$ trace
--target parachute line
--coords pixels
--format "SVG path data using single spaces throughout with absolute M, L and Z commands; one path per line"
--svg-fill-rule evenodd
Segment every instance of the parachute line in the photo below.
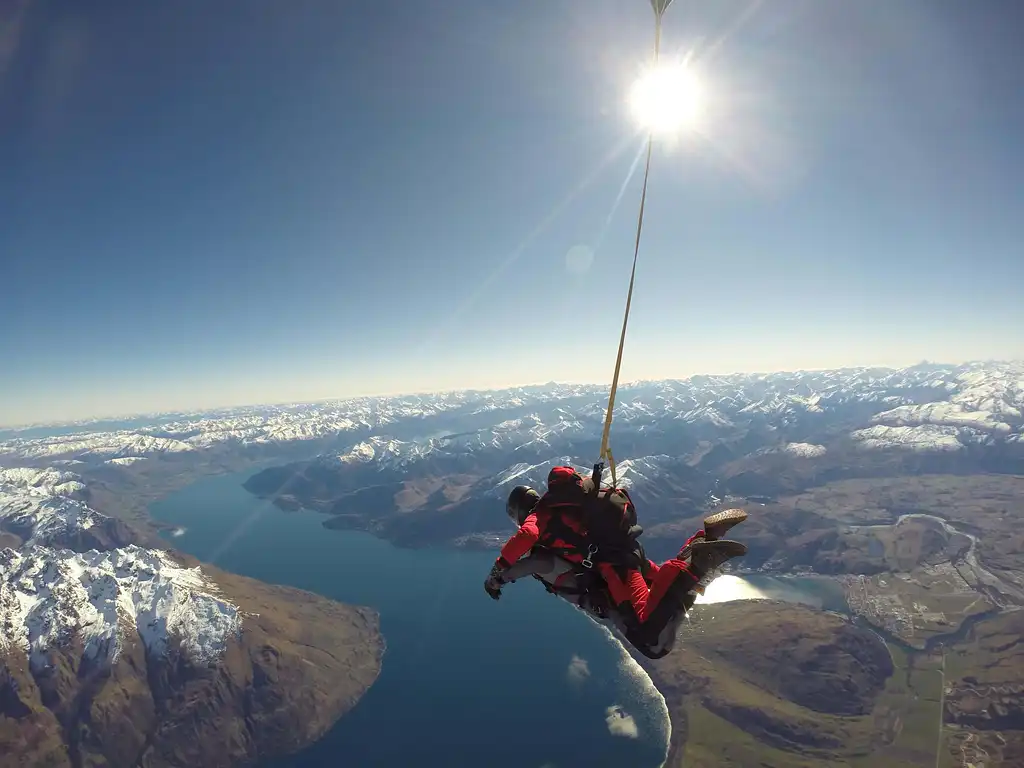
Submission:
M 610 432 L 629 316 L 634 288 L 640 241 L 642 233 L 653 144 L 653 129 L 648 135 L 644 177 L 638 215 L 633 260 L 622 325 L 614 370 L 603 428 L 599 462 L 607 460 L 613 487 L 617 485 L 616 467 L 610 447 Z M 652 0 L 655 16 L 654 62 L 657 64 L 660 54 L 661 17 L 670 2 L 659 2 Z M 599 475 L 594 478 L 595 483 L 600 483 Z

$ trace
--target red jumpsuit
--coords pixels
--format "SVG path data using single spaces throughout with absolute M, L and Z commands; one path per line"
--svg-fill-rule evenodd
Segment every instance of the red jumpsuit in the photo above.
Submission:
M 697 585 L 699 579 L 682 560 L 672 558 L 659 566 L 648 560 L 651 577 L 650 583 L 646 582 L 639 569 L 619 566 L 598 562 L 597 566 L 608 587 L 613 604 L 620 609 L 630 609 L 638 625 L 657 634 L 678 612 L 682 597 Z M 548 532 L 552 513 L 541 502 L 526 518 L 520 528 L 504 545 L 495 563 L 503 570 L 524 556 L 535 545 L 539 544 L 555 551 L 562 557 L 574 563 L 581 563 L 585 557 L 569 543 Z M 562 521 L 575 531 L 582 532 L 582 528 L 572 519 Z M 679 599 L 666 601 L 665 597 L 671 593 Z M 687 543 L 704 533 L 700 530 Z

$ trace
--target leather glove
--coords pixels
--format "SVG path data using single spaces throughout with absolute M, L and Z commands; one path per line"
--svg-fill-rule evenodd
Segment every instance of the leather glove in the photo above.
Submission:
M 501 596 L 501 584 L 492 580 L 489 577 L 484 583 L 484 589 L 491 598 L 495 600 L 499 600 Z
M 490 597 L 495 600 L 500 599 L 501 593 L 501 589 L 505 582 L 503 577 L 502 570 L 496 562 L 484 583 L 485 590 Z

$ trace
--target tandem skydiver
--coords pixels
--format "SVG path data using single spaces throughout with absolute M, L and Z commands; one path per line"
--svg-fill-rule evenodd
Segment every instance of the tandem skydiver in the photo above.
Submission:
M 492 598 L 499 599 L 502 586 L 530 574 L 543 582 L 548 590 L 598 618 L 611 620 L 639 651 L 650 658 L 661 658 L 672 649 L 679 624 L 693 604 L 703 578 L 731 558 L 746 554 L 746 545 L 720 537 L 748 517 L 742 509 L 724 510 L 705 519 L 704 528 L 690 537 L 676 556 L 659 565 L 647 559 L 637 538 L 643 530 L 636 523 L 635 509 L 625 489 L 598 489 L 591 478 L 584 479 L 571 467 L 554 467 L 548 477 L 548 491 L 543 496 L 526 486 L 515 487 L 509 496 L 506 511 L 520 529 L 507 541 L 485 582 L 485 589 Z

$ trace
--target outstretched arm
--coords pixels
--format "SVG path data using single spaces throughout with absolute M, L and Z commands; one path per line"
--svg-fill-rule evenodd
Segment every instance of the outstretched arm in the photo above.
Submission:
M 505 581 L 504 574 L 511 565 L 517 561 L 533 547 L 539 539 L 547 523 L 547 514 L 539 517 L 537 512 L 532 512 L 524 521 L 517 532 L 505 543 L 485 582 L 485 590 L 494 599 L 499 599 L 501 591 L 501 586 Z
M 526 556 L 522 557 L 501 573 L 503 580 L 507 583 L 513 582 L 525 576 L 538 576 L 542 574 L 551 574 L 555 567 L 554 554 L 541 548 L 531 550 Z
M 527 553 L 538 541 L 542 532 L 546 526 L 547 518 L 546 513 L 531 512 L 515 534 L 504 545 L 496 562 L 497 566 L 503 570 L 509 567 Z

